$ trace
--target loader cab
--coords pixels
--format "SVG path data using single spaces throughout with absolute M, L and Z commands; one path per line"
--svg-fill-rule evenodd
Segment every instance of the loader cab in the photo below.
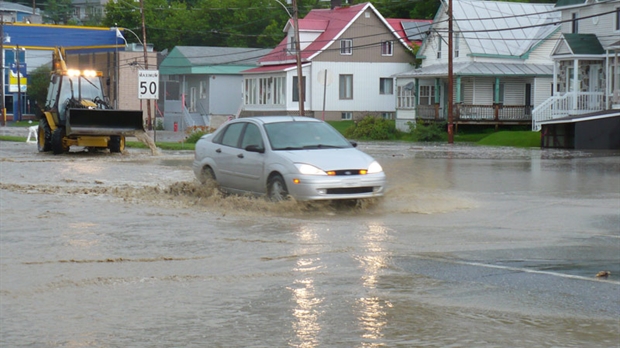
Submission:
M 73 108 L 99 108 L 107 108 L 103 91 L 101 80 L 96 72 L 76 71 L 69 70 L 67 73 L 59 74 L 53 74 L 51 77 L 45 109 L 52 112 L 56 111 L 61 125 L 65 123 L 66 117 L 66 111 L 68 107 Z

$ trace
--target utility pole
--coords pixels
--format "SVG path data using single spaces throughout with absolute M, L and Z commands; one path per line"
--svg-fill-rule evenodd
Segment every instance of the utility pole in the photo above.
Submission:
M 297 0 L 292 0 L 293 10 L 294 33 L 295 39 L 296 62 L 297 64 L 298 87 L 299 113 L 300 116 L 305 116 L 304 107 L 304 89 L 303 76 L 301 62 L 301 55 L 300 42 L 298 20 L 298 13 Z
M 448 7 L 448 51 L 448 91 L 447 95 L 448 101 L 448 143 L 452 145 L 454 140 L 453 127 L 453 110 L 454 106 L 453 99 L 453 10 L 452 5 L 453 1 L 449 0 Z
M 18 91 L 17 96 L 18 94 L 17 107 L 17 121 L 21 121 L 22 117 L 21 102 L 22 102 L 21 97 L 21 79 L 20 66 L 20 62 L 19 58 L 20 50 L 19 45 L 16 45 L 16 55 L 15 59 L 16 61 L 17 81 Z M 15 122 L 15 118 L 14 116 L 14 120 Z
M 145 19 L 144 6 L 143 4 L 144 0 L 140 0 L 140 4 L 141 16 L 143 41 L 144 62 L 144 66 L 145 70 L 148 70 L 148 65 L 147 44 L 146 30 L 145 23 Z M 150 100 L 147 100 L 147 130 L 153 130 L 152 124 L 151 113 L 151 104 Z
M 1 102 L 1 109 L 2 125 L 6 127 L 6 119 L 5 96 L 5 85 L 4 80 L 5 80 L 4 57 L 4 25 L 3 14 L 0 14 L 0 64 L 1 62 L 0 70 L 0 82 L 1 98 L 0 96 Z

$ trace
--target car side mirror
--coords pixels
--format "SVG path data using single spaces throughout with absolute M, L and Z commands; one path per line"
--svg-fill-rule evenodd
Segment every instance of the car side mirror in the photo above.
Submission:
M 354 148 L 357 147 L 358 143 L 357 145 L 357 142 L 353 141 L 350 141 L 350 143 Z
M 264 147 L 262 147 L 258 145 L 249 145 L 245 147 L 245 149 L 246 151 L 251 152 L 264 153 L 265 151 Z

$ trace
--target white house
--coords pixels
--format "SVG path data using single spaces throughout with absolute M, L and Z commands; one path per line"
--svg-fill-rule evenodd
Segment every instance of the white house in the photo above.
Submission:
M 430 29 L 430 33 L 418 53 L 418 58 L 423 59 L 421 67 L 397 74 L 396 91 L 397 95 L 396 114 L 396 123 L 398 130 L 409 131 L 409 125 L 418 122 L 446 121 L 450 104 L 454 105 L 453 114 L 455 124 L 482 124 L 498 126 L 502 124 L 529 125 L 531 121 L 531 110 L 551 96 L 553 67 L 550 54 L 559 35 L 560 12 L 554 10 L 553 4 L 541 4 L 471 0 L 453 0 L 453 103 L 449 102 L 446 94 L 448 83 L 448 43 L 449 25 L 446 2 L 442 3 Z
M 588 114 L 613 109 L 620 109 L 620 0 L 558 0 L 555 7 L 561 12 L 562 23 L 561 28 L 562 33 L 552 52 L 554 94 L 533 111 L 533 129 L 540 129 L 540 122 L 563 117 Z
M 305 115 L 326 120 L 349 120 L 371 115 L 393 118 L 395 110 L 394 82 L 393 75 L 409 70 L 414 60 L 408 37 L 420 33 L 420 26 L 410 25 L 417 22 L 431 23 L 425 20 L 420 21 L 405 19 L 385 19 L 370 2 L 348 6 L 311 10 L 299 23 L 300 58 L 303 69 Z M 244 101 L 241 116 L 262 115 L 298 115 L 299 109 L 298 76 L 293 21 L 289 21 L 284 30 L 286 38 L 266 56 L 259 61 L 259 67 L 243 71 L 244 83 L 243 87 Z

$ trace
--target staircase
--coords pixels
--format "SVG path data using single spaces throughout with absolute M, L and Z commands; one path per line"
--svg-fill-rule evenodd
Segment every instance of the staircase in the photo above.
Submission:
M 580 115 L 600 111 L 605 109 L 603 92 L 581 92 L 575 93 L 571 92 L 558 96 L 553 96 L 532 110 L 532 131 L 539 131 L 541 128 L 540 122 L 574 115 Z

